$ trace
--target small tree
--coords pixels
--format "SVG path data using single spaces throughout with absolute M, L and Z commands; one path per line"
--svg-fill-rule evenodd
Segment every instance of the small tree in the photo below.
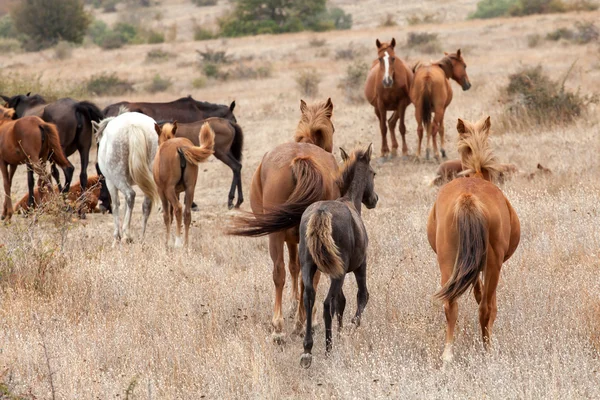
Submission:
M 60 40 L 78 43 L 81 43 L 91 20 L 90 16 L 85 12 L 82 0 L 21 0 L 12 12 L 12 17 L 15 22 L 15 26 L 18 31 L 28 36 L 30 41 L 35 44 L 37 48 L 43 48 L 51 46 L 55 44 Z

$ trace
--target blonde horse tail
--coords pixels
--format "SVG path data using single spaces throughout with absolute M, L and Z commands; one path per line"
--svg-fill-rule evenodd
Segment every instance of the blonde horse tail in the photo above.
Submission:
M 215 134 L 208 122 L 205 122 L 200 129 L 199 136 L 200 146 L 188 147 L 182 147 L 181 150 L 186 160 L 194 165 L 198 165 L 199 163 L 204 161 L 214 153 L 214 144 Z
M 166 123 L 162 126 L 161 131 L 161 133 L 159 137 L 159 145 L 160 145 L 166 141 L 175 137 L 175 135 L 173 131 L 175 126 L 173 123 Z
M 320 271 L 335 278 L 339 278 L 345 273 L 344 264 L 341 258 L 340 251 L 333 238 L 332 233 L 332 217 L 331 213 L 325 210 L 316 210 L 309 218 L 307 223 L 305 236 L 307 248 L 316 265 Z
M 488 227 L 483 208 L 483 204 L 472 194 L 462 194 L 457 201 L 454 212 L 458 236 L 458 245 L 457 254 L 451 277 L 435 296 L 441 300 L 454 301 L 472 285 L 476 283 L 487 262 L 487 251 L 489 238 Z
M 151 171 L 149 165 L 152 161 L 152 157 L 150 149 L 150 145 L 147 141 L 145 133 L 142 128 L 136 126 L 132 126 L 128 133 L 129 141 L 129 156 L 128 160 L 129 172 L 133 181 L 139 186 L 143 193 L 151 199 L 152 203 L 158 202 L 159 198 L 157 188 Z
M 48 140 L 48 147 L 52 154 L 47 158 L 52 159 L 56 164 L 62 168 L 66 168 L 72 166 L 71 164 L 64 154 L 60 143 L 60 139 L 57 128 L 54 124 L 44 122 L 40 124 L 40 129 L 42 133 L 42 137 Z

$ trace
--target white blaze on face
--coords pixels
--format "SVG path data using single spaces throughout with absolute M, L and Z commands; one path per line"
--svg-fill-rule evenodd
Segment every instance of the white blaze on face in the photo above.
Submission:
M 383 57 L 385 69 L 385 74 L 384 78 L 386 81 L 389 77 L 389 55 L 387 51 L 386 50 L 384 57 Z

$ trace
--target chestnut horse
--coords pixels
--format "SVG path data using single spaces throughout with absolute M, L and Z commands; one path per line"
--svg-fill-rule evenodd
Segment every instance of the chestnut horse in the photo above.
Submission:
M 339 197 L 339 189 L 335 181 L 338 169 L 337 162 L 332 154 L 334 127 L 332 121 L 333 104 L 329 98 L 326 103 L 313 104 L 309 106 L 301 100 L 301 118 L 295 134 L 295 143 L 282 144 L 265 154 L 253 177 L 250 196 L 253 215 L 249 217 L 239 217 L 234 220 L 234 226 L 227 233 L 242 236 L 256 236 L 269 235 L 269 250 L 273 263 L 273 279 L 275 286 L 275 304 L 272 322 L 274 329 L 273 338 L 277 343 L 283 340 L 284 321 L 282 311 L 282 298 L 286 275 L 284 257 L 284 243 L 289 251 L 289 269 L 292 280 L 292 298 L 295 303 L 292 308 L 298 311 L 296 330 L 301 329 L 304 319 L 303 308 L 296 305 L 299 299 L 299 271 L 298 248 L 299 238 L 298 229 L 303 212 L 312 203 L 322 200 L 332 200 Z M 315 285 L 319 282 L 317 274 Z
M 228 198 L 228 208 L 231 210 L 234 206 L 233 202 L 236 188 L 237 188 L 238 198 L 234 208 L 239 208 L 243 201 L 242 182 L 241 175 L 242 163 L 241 165 L 243 142 L 244 136 L 242 128 L 236 123 L 224 118 L 212 117 L 200 121 L 189 123 L 180 123 L 176 122 L 163 124 L 162 131 L 164 135 L 167 131 L 172 130 L 175 137 L 181 137 L 189 139 L 195 146 L 199 146 L 199 132 L 205 121 L 209 123 L 211 128 L 215 132 L 214 156 L 228 166 L 233 172 L 233 178 Z
M 408 149 L 405 138 L 406 131 L 405 122 L 405 113 L 407 106 L 411 103 L 410 94 L 413 78 L 413 73 L 403 60 L 396 57 L 394 50 L 396 43 L 393 37 L 390 43 L 381 43 L 378 38 L 376 42 L 378 57 L 373 63 L 365 84 L 365 97 L 374 108 L 379 121 L 382 139 L 381 155 L 386 156 L 390 151 L 387 142 L 387 130 L 386 123 L 387 111 L 394 111 L 388 122 L 392 143 L 392 155 L 397 153 L 398 144 L 395 133 L 396 123 L 400 120 L 399 128 L 402 138 L 402 153 L 404 158 L 408 155 Z
M 444 147 L 444 127 L 443 120 L 445 111 L 452 100 L 453 94 L 449 79 L 452 79 L 459 83 L 464 91 L 468 90 L 471 86 L 466 70 L 467 67 L 459 48 L 456 53 L 446 54 L 442 59 L 431 64 L 425 64 L 417 63 L 414 67 L 414 82 L 409 95 L 415 107 L 415 116 L 417 124 L 418 146 L 417 157 L 420 157 L 424 122 L 427 133 L 426 159 L 429 159 L 430 147 L 430 138 L 433 142 L 434 156 L 439 161 L 439 153 L 435 136 L 440 132 L 440 145 L 442 157 L 446 159 L 446 153 Z M 431 112 L 435 114 L 432 122 L 431 118 Z
M 100 187 L 99 176 L 95 175 L 95 176 L 88 177 L 87 183 L 83 192 L 81 183 L 78 182 L 70 186 L 69 192 L 67 198 L 68 202 L 77 210 L 81 209 L 85 212 L 95 212 L 100 194 Z M 38 187 L 34 191 L 34 202 L 31 208 L 35 208 L 45 202 L 51 190 L 45 186 L 42 191 Z M 28 202 L 29 195 L 27 194 L 19 201 L 15 208 L 15 212 L 28 212 L 30 209 Z M 53 194 L 59 194 L 60 190 L 58 186 L 54 186 L 52 190 Z
M 46 163 L 49 159 L 64 168 L 73 167 L 64 154 L 60 145 L 59 135 L 55 125 L 45 122 L 39 117 L 31 116 L 13 120 L 14 109 L 0 107 L 0 169 L 3 176 L 5 196 L 2 215 L 2 219 L 10 220 L 13 214 L 11 195 L 12 180 L 19 164 L 26 164 L 29 169 L 34 171 L 38 174 L 40 183 L 49 183 L 46 168 Z M 34 201 L 34 185 L 33 172 L 28 177 L 28 188 L 29 192 L 28 205 L 32 205 Z
M 174 134 L 176 127 L 163 127 L 160 139 L 160 146 L 155 157 L 153 167 L 153 175 L 162 204 L 163 217 L 166 228 L 166 246 L 168 247 L 173 212 L 176 218 L 176 228 L 175 247 L 182 247 L 181 233 L 182 217 L 182 209 L 179 199 L 180 192 L 185 192 L 183 217 L 185 226 L 185 232 L 183 245 L 188 247 L 189 227 L 191 223 L 191 210 L 198 173 L 198 164 L 204 161 L 212 154 L 215 140 L 215 134 L 211 128 L 209 123 L 205 122 L 197 134 L 200 146 L 195 146 L 191 140 L 181 137 L 175 139 Z
M 427 229 L 428 240 L 437 257 L 441 272 L 441 290 L 435 295 L 444 301 L 444 309 L 447 321 L 446 342 L 442 360 L 449 363 L 453 358 L 454 331 L 458 313 L 457 299 L 472 285 L 475 298 L 479 306 L 479 319 L 484 345 L 488 349 L 493 324 L 497 315 L 496 290 L 502 264 L 510 258 L 518 246 L 520 238 L 520 222 L 510 203 L 499 188 L 489 181 L 498 173 L 498 166 L 488 143 L 491 123 L 488 116 L 475 124 L 459 119 L 457 127 L 459 135 L 458 148 L 462 164 L 468 177 L 453 180 L 441 188 L 428 218 Z M 484 282 L 479 278 L 483 272 Z

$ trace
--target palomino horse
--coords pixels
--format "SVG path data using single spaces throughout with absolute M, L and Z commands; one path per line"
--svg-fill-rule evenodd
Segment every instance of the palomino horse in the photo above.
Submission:
M 346 300 L 342 290 L 345 276 L 349 271 L 354 273 L 358 287 L 356 312 L 352 322 L 359 327 L 362 313 L 368 301 L 369 295 L 366 284 L 368 235 L 361 217 L 361 203 L 370 209 L 374 208 L 379 200 L 374 188 L 375 173 L 370 164 L 372 149 L 372 143 L 366 151 L 355 151 L 349 157 L 344 150 L 340 149 L 345 165 L 337 181 L 341 191 L 341 197 L 333 201 L 319 201 L 309 206 L 303 214 L 300 225 L 300 242 L 299 251 L 304 288 L 303 299 L 306 318 L 306 331 L 304 339 L 304 353 L 301 358 L 301 365 L 307 369 L 311 364 L 313 343 L 312 330 L 312 310 L 314 306 L 316 292 L 313 286 L 313 279 L 317 270 L 331 277 L 330 289 L 324 303 L 323 313 L 325 325 L 326 351 L 330 351 L 332 347 L 332 318 L 335 312 L 338 317 L 338 325 L 341 330 Z
M 26 117 L 13 121 L 14 110 L 0 107 L 0 169 L 3 175 L 5 196 L 2 219 L 10 220 L 13 214 L 11 195 L 12 180 L 19 164 L 27 164 L 28 168 L 38 174 L 41 183 L 47 183 L 46 163 L 49 159 L 64 168 L 72 166 L 61 149 L 59 135 L 55 125 L 45 122 L 41 118 L 33 116 Z M 28 177 L 28 188 L 29 192 L 28 205 L 34 205 L 34 185 L 33 172 Z
M 243 142 L 244 136 L 241 128 L 237 123 L 223 118 L 212 117 L 204 120 L 186 124 L 177 122 L 164 124 L 162 128 L 163 134 L 171 129 L 174 129 L 174 136 L 189 139 L 195 146 L 199 146 L 199 132 L 205 121 L 210 124 L 210 128 L 215 132 L 214 156 L 228 166 L 233 172 L 233 178 L 228 198 L 228 208 L 232 209 L 234 206 L 233 202 L 236 188 L 238 193 L 238 198 L 234 208 L 239 208 L 243 201 L 242 182 L 241 175 L 242 163 L 241 165 Z
M 17 95 L 12 97 L 0 96 L 7 102 L 8 106 L 16 110 L 15 119 L 25 116 L 34 115 L 40 117 L 46 122 L 55 124 L 59 133 L 61 146 L 66 156 L 79 152 L 81 164 L 80 178 L 84 191 L 88 180 L 87 171 L 89 160 L 89 154 L 93 140 L 92 121 L 99 122 L 103 117 L 101 111 L 95 104 L 85 101 L 78 102 L 70 98 L 63 98 L 49 104 L 39 95 Z M 56 181 L 60 191 L 68 192 L 75 168 L 71 165 L 64 169 L 65 179 L 65 187 L 61 185 L 59 172 L 54 162 L 51 167 L 52 175 Z
M 436 172 L 436 176 L 429 186 L 440 186 L 458 177 L 462 177 L 464 173 L 463 165 L 460 159 L 446 161 L 440 164 Z M 498 174 L 496 178 L 496 183 L 503 183 L 512 176 L 518 172 L 518 167 L 513 164 L 498 164 Z
M 100 194 L 100 179 L 98 175 L 88 177 L 87 185 L 84 185 L 85 188 L 82 192 L 82 186 L 80 182 L 77 182 L 70 187 L 67 197 L 68 202 L 77 210 L 84 209 L 84 212 L 95 212 Z M 28 194 L 23 197 L 15 207 L 15 212 L 27 212 L 31 209 L 43 204 L 46 200 L 51 192 L 57 194 L 61 193 L 57 185 L 51 191 L 48 187 L 43 190 L 37 187 L 34 191 L 34 202 L 32 208 L 28 204 Z
M 160 129 L 153 119 L 143 114 L 130 112 L 122 108 L 122 113 L 115 117 L 110 117 L 103 120 L 98 124 L 94 123 L 98 144 L 98 164 L 104 173 L 105 181 L 112 199 L 112 210 L 114 221 L 114 239 L 113 246 L 121 240 L 118 191 L 124 192 L 126 203 L 126 209 L 123 224 L 123 235 L 126 242 L 131 242 L 132 238 L 129 231 L 132 211 L 135 203 L 136 194 L 130 183 L 138 185 L 144 194 L 142 228 L 142 240 L 145 233 L 148 218 L 154 202 L 158 201 L 159 196 L 152 174 L 152 163 L 157 151 Z
M 299 298 L 298 276 L 300 271 L 297 246 L 299 241 L 298 228 L 302 214 L 307 207 L 317 201 L 339 198 L 339 189 L 336 184 L 335 177 L 338 167 L 335 159 L 332 154 L 334 126 L 331 120 L 333 108 L 332 102 L 329 98 L 326 103 L 308 105 L 301 100 L 301 118 L 295 134 L 295 143 L 282 144 L 265 154 L 254 175 L 250 192 L 252 217 L 238 217 L 235 221 L 235 227 L 229 230 L 230 234 L 242 236 L 256 236 L 269 235 L 269 250 L 273 263 L 273 279 L 275 286 L 275 304 L 272 322 L 274 328 L 273 339 L 278 342 L 284 339 L 283 331 L 284 321 L 282 313 L 282 296 L 286 276 L 284 258 L 284 243 L 287 244 L 289 255 L 289 269 L 292 279 L 292 299 L 297 302 Z M 297 322 L 301 328 L 303 321 L 302 308 L 294 307 L 298 311 Z
M 446 54 L 442 59 L 434 63 L 426 65 L 417 62 L 414 68 L 414 81 L 410 93 L 411 99 L 415 107 L 415 116 L 417 124 L 418 144 L 417 157 L 420 157 L 424 122 L 427 133 L 426 158 L 429 159 L 430 147 L 430 138 L 433 142 L 434 156 L 439 161 L 439 154 L 436 140 L 436 136 L 439 130 L 440 136 L 440 145 L 442 157 L 446 157 L 444 146 L 444 127 L 443 120 L 445 111 L 452 100 L 453 94 L 449 79 L 452 79 L 459 83 L 464 91 L 468 90 L 471 86 L 466 70 L 466 64 L 459 49 L 456 53 Z M 435 115 L 432 123 L 431 118 L 432 111 Z
M 413 77 L 413 72 L 402 60 L 396 57 L 394 49 L 396 43 L 394 37 L 390 43 L 381 43 L 378 38 L 376 42 L 378 57 L 373 63 L 367 78 L 365 88 L 365 95 L 370 104 L 375 108 L 375 113 L 379 121 L 382 138 L 381 154 L 385 157 L 389 152 L 387 141 L 387 130 L 386 123 L 387 111 L 393 111 L 393 116 L 388 120 L 392 144 L 393 155 L 397 152 L 398 144 L 395 133 L 396 123 L 400 120 L 399 128 L 402 138 L 402 153 L 405 158 L 408 153 L 408 149 L 405 138 L 405 110 L 411 102 L 410 93 Z
M 185 192 L 183 217 L 185 226 L 185 234 L 183 243 L 187 248 L 191 218 L 191 210 L 198 173 L 198 164 L 204 161 L 212 154 L 215 140 L 215 134 L 212 130 L 209 123 L 205 122 L 199 131 L 197 141 L 201 144 L 197 148 L 191 140 L 182 137 L 178 138 L 173 137 L 177 126 L 164 127 L 160 139 L 160 144 L 153 167 L 153 175 L 158 189 L 158 193 L 162 203 L 162 209 L 164 221 L 166 228 L 166 246 L 168 247 L 173 212 L 176 218 L 176 228 L 175 247 L 182 247 L 181 233 L 182 217 L 182 209 L 179 199 L 180 192 Z
M 489 181 L 498 173 L 498 167 L 488 143 L 488 138 L 490 131 L 490 117 L 474 124 L 459 119 L 457 127 L 459 135 L 458 148 L 462 163 L 469 177 L 455 179 L 441 188 L 430 214 L 427 225 L 428 240 L 435 253 L 440 267 L 442 289 L 435 295 L 444 301 L 444 308 L 447 321 L 446 342 L 442 358 L 446 363 L 453 360 L 453 351 L 454 331 L 458 313 L 457 298 L 473 285 L 474 295 L 479 307 L 479 319 L 484 345 L 488 348 L 493 324 L 497 315 L 496 289 L 502 264 L 510 258 L 518 246 L 520 238 L 520 222 L 510 203 L 498 187 Z M 480 278 L 481 272 L 484 277 L 483 284 Z

